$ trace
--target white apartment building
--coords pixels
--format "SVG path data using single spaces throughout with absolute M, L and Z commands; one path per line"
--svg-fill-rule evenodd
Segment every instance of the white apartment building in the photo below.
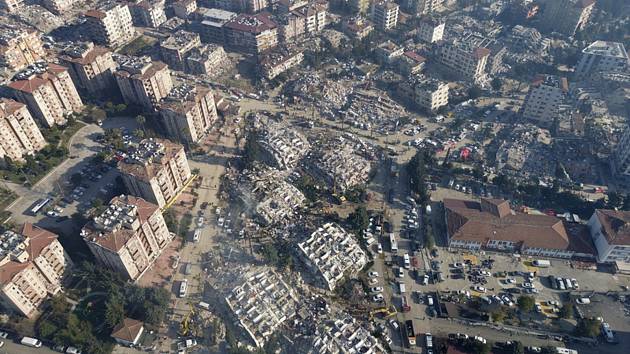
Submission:
M 24 224 L 20 232 L 5 231 L 0 237 L 0 301 L 5 307 L 30 318 L 35 316 L 39 307 L 49 296 L 57 294 L 61 289 L 63 283 L 73 266 L 72 262 L 57 239 L 57 235 L 31 224 Z
M 36 63 L 18 74 L 13 78 L 16 80 L 8 84 L 8 88 L 11 94 L 16 100 L 25 104 L 33 116 L 43 125 L 49 127 L 56 125 L 62 125 L 66 123 L 66 114 L 82 112 L 83 104 L 74 84 L 68 72 L 68 69 L 60 65 L 49 63 Z
M 125 102 L 139 105 L 149 110 L 153 110 L 157 109 L 159 102 L 169 94 L 173 86 L 170 70 L 165 63 L 158 61 L 153 62 L 150 57 L 128 57 L 119 67 L 114 76 Z
M 194 86 L 187 84 L 174 88 L 166 99 L 161 102 L 160 109 L 160 113 L 164 125 L 169 136 L 173 139 L 188 146 L 199 141 L 206 136 L 217 119 L 217 112 L 213 93 L 209 88 L 200 86 Z
M 83 90 L 96 97 L 102 96 L 116 86 L 113 75 L 117 66 L 112 57 L 112 52 L 107 48 L 99 46 L 95 46 L 92 42 L 76 43 L 68 47 L 64 51 L 59 57 L 60 62 L 69 68 L 69 72 L 77 88 Z
M 130 11 L 127 4 L 114 3 L 110 3 L 98 10 L 90 10 L 85 13 L 89 34 L 96 43 L 112 47 L 116 47 L 124 44 L 132 40 L 135 36 L 135 29 L 133 25 Z
M 0 28 L 0 66 L 6 67 L 11 70 L 20 70 L 29 65 L 33 64 L 37 61 L 42 59 L 46 54 L 39 36 L 39 32 L 32 30 L 25 30 L 14 27 L 5 26 Z
M 436 79 L 426 78 L 418 82 L 417 82 L 414 89 L 415 93 L 415 103 L 420 107 L 428 111 L 433 112 L 437 111 L 440 107 L 447 106 L 449 101 L 449 87 L 448 83 L 440 81 Z
M 130 2 L 129 7 L 134 25 L 141 27 L 149 27 L 156 28 L 163 24 L 167 20 L 166 15 L 164 10 L 165 6 L 165 0 L 137 0 L 137 2 Z
M 26 105 L 16 101 L 4 98 L 0 98 L 0 158 L 8 157 L 14 161 L 24 161 L 24 155 L 33 155 L 47 145 L 46 142 L 38 127 L 27 108 Z
M 124 277 L 132 281 L 136 281 L 148 270 L 172 239 L 159 207 L 140 198 L 124 195 L 112 198 L 107 208 L 101 215 L 97 216 L 81 230 L 81 235 L 98 262 L 104 266 L 119 273 Z
M 397 25 L 399 13 L 399 5 L 391 1 L 387 0 L 388 1 L 383 1 L 377 2 L 372 5 L 372 18 L 374 23 L 376 27 L 382 30 L 389 30 L 395 28 Z
M 476 47 L 464 42 L 451 41 L 445 43 L 438 48 L 438 60 L 446 67 L 465 80 L 482 85 L 487 81 L 486 68 L 490 51 L 486 48 L 480 47 Z
M 417 29 L 418 31 L 418 38 L 422 41 L 426 43 L 434 43 L 442 40 L 444 35 L 445 26 L 445 22 L 437 19 L 426 17 L 421 20 L 419 25 Z
M 42 5 L 47 9 L 53 13 L 59 15 L 63 13 L 65 11 L 71 9 L 77 0 L 42 0 Z
M 581 59 L 576 67 L 575 74 L 578 79 L 586 79 L 591 75 L 601 71 L 622 72 L 628 68 L 629 64 L 629 58 L 623 43 L 616 42 L 596 41 L 583 50 Z
M 150 139 L 142 140 L 138 147 L 126 158 L 117 165 L 127 190 L 131 193 L 157 205 L 161 208 L 176 198 L 180 191 L 185 187 L 192 177 L 183 146 L 163 139 Z
M 567 79 L 551 75 L 537 75 L 530 85 L 529 90 L 520 111 L 524 119 L 536 122 L 541 125 L 546 126 L 551 126 L 556 118 L 558 118 L 560 111 L 560 107 L 563 103 L 568 91 L 568 83 Z
M 619 140 L 613 155 L 612 162 L 612 169 L 617 177 L 620 179 L 617 182 L 627 188 L 630 184 L 630 127 L 626 126 L 626 127 Z
M 621 211 L 601 209 L 596 209 L 594 213 L 588 222 L 589 230 L 598 253 L 597 258 L 598 262 L 606 263 L 611 262 L 621 262 L 630 263 L 630 212 L 626 211 Z

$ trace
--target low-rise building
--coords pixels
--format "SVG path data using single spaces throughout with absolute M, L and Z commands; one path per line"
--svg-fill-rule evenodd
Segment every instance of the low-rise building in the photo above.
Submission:
M 271 20 L 270 15 L 266 13 L 262 13 L 255 15 L 241 14 L 224 25 L 226 33 L 226 45 L 233 48 L 247 53 L 258 54 L 273 48 L 278 44 L 278 39 L 277 26 L 275 22 Z
M 93 96 L 98 97 L 115 87 L 115 82 L 113 74 L 116 70 L 116 64 L 112 57 L 112 53 L 109 49 L 100 46 L 96 46 L 91 42 L 75 43 L 65 49 L 59 57 L 60 62 L 64 65 L 69 68 L 70 75 L 78 89 L 88 93 Z
M 346 276 L 355 276 L 367 263 L 368 257 L 358 243 L 355 237 L 348 233 L 340 226 L 334 223 L 326 223 L 313 232 L 308 238 L 303 241 L 298 243 L 298 247 L 300 254 L 308 268 L 312 271 L 317 274 L 326 289 L 331 291 L 335 289 L 338 283 Z
M 120 195 L 111 200 L 106 210 L 85 225 L 81 231 L 81 235 L 99 264 L 118 273 L 128 280 L 137 281 L 152 265 L 173 237 L 169 232 L 159 207 L 140 198 L 124 195 Z
M 296 167 L 298 163 L 310 150 L 310 145 L 305 136 L 294 130 L 289 128 L 279 129 L 273 126 L 259 133 L 257 142 L 261 150 L 261 159 L 269 165 L 281 170 L 290 169 Z
M 88 34 L 94 42 L 103 45 L 114 47 L 122 45 L 132 40 L 135 36 L 135 29 L 133 25 L 131 14 L 127 4 L 113 3 L 107 3 L 98 9 L 87 11 L 85 15 Z
M 304 55 L 302 51 L 281 47 L 282 48 L 277 48 L 262 55 L 259 60 L 260 68 L 262 76 L 269 80 L 271 80 L 293 67 L 298 65 L 304 60 Z
M 35 317 L 38 307 L 48 298 L 62 290 L 63 283 L 70 273 L 73 263 L 57 239 L 58 235 L 28 223 L 23 225 L 21 232 L 6 231 L 0 235 L 0 301 L 6 309 L 12 310 L 30 318 Z
M 160 44 L 161 56 L 165 63 L 168 64 L 171 69 L 182 71 L 185 69 L 185 59 L 190 52 L 201 45 L 201 42 L 199 34 L 182 30 L 169 37 Z
M 342 30 L 349 36 L 358 40 L 365 38 L 370 33 L 374 30 L 373 24 L 369 21 L 361 17 L 355 17 L 353 18 L 348 18 L 343 20 L 342 25 Z
M 197 0 L 179 0 L 172 4 L 173 11 L 176 16 L 183 19 L 188 19 L 189 16 L 197 10 Z
M 397 26 L 399 13 L 399 5 L 392 1 L 388 0 L 382 0 L 377 2 L 373 3 L 372 8 L 372 19 L 376 27 L 382 30 L 386 31 L 394 28 Z
M 28 67 L 21 72 L 15 75 L 14 80 L 8 84 L 8 89 L 10 93 L 16 100 L 25 104 L 33 116 L 43 125 L 47 127 L 51 127 L 55 125 L 64 125 L 68 114 L 81 112 L 83 108 L 83 104 L 74 84 L 68 72 L 67 68 L 56 64 L 48 63 L 37 63 Z
M 582 51 L 582 56 L 576 68 L 575 72 L 577 79 L 586 79 L 591 75 L 600 71 L 623 72 L 629 67 L 630 63 L 629 58 L 623 43 L 600 41 L 595 41 Z
M 238 16 L 237 13 L 221 9 L 200 7 L 190 16 L 193 20 L 193 25 L 198 33 L 199 33 L 202 41 L 208 43 L 214 43 L 223 44 L 226 42 L 225 25 Z
M 559 117 L 560 111 L 560 107 L 564 102 L 569 90 L 567 78 L 557 77 L 559 76 L 541 74 L 536 76 L 531 84 L 527 95 L 520 110 L 523 118 L 533 121 L 545 127 L 549 127 L 553 125 L 555 120 Z
M 490 51 L 486 48 L 473 46 L 466 42 L 448 41 L 439 46 L 437 58 L 443 65 L 465 80 L 478 84 L 483 84 L 487 81 L 486 68 Z
M 129 318 L 124 318 L 122 322 L 112 329 L 112 333 L 111 336 L 117 343 L 121 345 L 130 347 L 138 345 L 141 337 L 145 330 L 144 325 L 141 321 Z
M 163 139 L 151 139 L 142 140 L 137 148 L 133 151 L 122 161 L 118 162 L 118 168 L 126 188 L 130 193 L 157 205 L 161 208 L 167 205 L 180 193 L 190 180 L 192 176 L 183 146 Z
M 166 21 L 166 15 L 164 10 L 165 4 L 165 0 L 135 0 L 138 2 L 130 2 L 129 5 L 134 25 L 142 27 L 148 27 L 157 28 Z
M 596 209 L 594 213 L 588 221 L 588 227 L 593 241 L 597 250 L 597 258 L 598 262 L 606 263 L 621 262 L 630 263 L 630 212 L 626 211 L 622 211 L 601 209 Z
M 444 36 L 445 27 L 445 23 L 443 20 L 431 17 L 423 17 L 420 21 L 418 28 L 418 39 L 426 43 L 435 43 L 442 40 Z
M 399 69 L 400 73 L 407 75 L 411 75 L 419 73 L 423 70 L 426 65 L 426 58 L 413 51 L 406 51 L 398 58 L 397 62 Z
M 0 98 L 0 158 L 9 158 L 14 161 L 24 161 L 26 155 L 33 155 L 46 146 L 46 142 L 42 134 L 27 108 L 24 104 L 16 101 L 4 98 Z
M 263 347 L 266 342 L 284 322 L 294 317 L 298 309 L 298 297 L 294 290 L 282 280 L 279 274 L 272 270 L 267 269 L 247 276 L 246 280 L 242 285 L 235 287 L 225 299 L 228 306 L 244 330 L 257 347 Z
M 375 49 L 375 52 L 377 59 L 381 64 L 390 65 L 394 63 L 399 57 L 403 55 L 404 51 L 404 47 L 399 46 L 390 40 L 388 40 L 378 45 Z
M 212 91 L 206 87 L 185 84 L 173 89 L 167 98 L 164 99 L 160 105 L 160 114 L 167 133 L 171 138 L 188 146 L 193 143 L 199 142 L 210 130 L 217 119 L 217 112 Z
M 125 57 L 114 76 L 125 102 L 139 105 L 149 110 L 155 110 L 161 100 L 169 94 L 173 86 L 169 68 L 165 63 L 158 61 L 153 62 L 149 57 Z
M 45 56 L 45 52 L 37 31 L 20 29 L 15 27 L 4 26 L 0 28 L 0 66 L 8 68 L 10 70 L 19 70 L 40 60 Z
M 440 108 L 448 105 L 449 95 L 449 84 L 433 78 L 424 78 L 417 82 L 414 88 L 415 94 L 415 103 L 420 107 L 428 111 L 433 112 L 437 111 Z

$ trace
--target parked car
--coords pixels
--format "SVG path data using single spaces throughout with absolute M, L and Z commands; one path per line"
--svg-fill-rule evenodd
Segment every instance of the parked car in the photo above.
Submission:
M 482 293 L 486 293 L 486 291 L 487 291 L 485 287 L 479 286 L 473 286 L 472 289 L 478 292 Z

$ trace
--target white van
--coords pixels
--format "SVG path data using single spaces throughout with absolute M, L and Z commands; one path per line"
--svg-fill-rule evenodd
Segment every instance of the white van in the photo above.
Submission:
M 403 258 L 404 262 L 404 265 L 405 269 L 409 269 L 410 267 L 410 259 L 409 254 L 404 254 Z
M 187 279 L 183 279 L 180 284 L 179 293 L 179 297 L 182 298 L 186 296 L 187 290 Z
M 29 337 L 23 337 L 20 343 L 23 345 L 36 348 L 40 348 L 42 346 L 42 342 L 39 340 L 35 338 Z
M 399 282 L 399 290 L 401 294 L 404 294 L 406 292 L 406 288 L 404 283 L 403 282 Z
M 199 302 L 198 305 L 199 307 L 204 309 L 206 310 L 210 310 L 210 305 L 208 303 L 204 302 Z
M 544 268 L 549 267 L 551 266 L 551 262 L 548 260 L 534 260 L 533 263 L 533 265 L 540 268 Z

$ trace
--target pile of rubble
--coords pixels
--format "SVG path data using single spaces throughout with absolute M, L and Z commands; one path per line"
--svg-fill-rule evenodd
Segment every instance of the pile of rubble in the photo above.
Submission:
M 531 177 L 537 177 L 543 179 L 553 178 L 555 173 L 555 159 L 551 147 L 551 137 L 549 131 L 530 124 L 512 126 L 508 128 L 512 131 L 503 140 L 499 146 L 496 155 L 496 159 L 497 169 L 514 175 L 515 177 L 527 179 Z

